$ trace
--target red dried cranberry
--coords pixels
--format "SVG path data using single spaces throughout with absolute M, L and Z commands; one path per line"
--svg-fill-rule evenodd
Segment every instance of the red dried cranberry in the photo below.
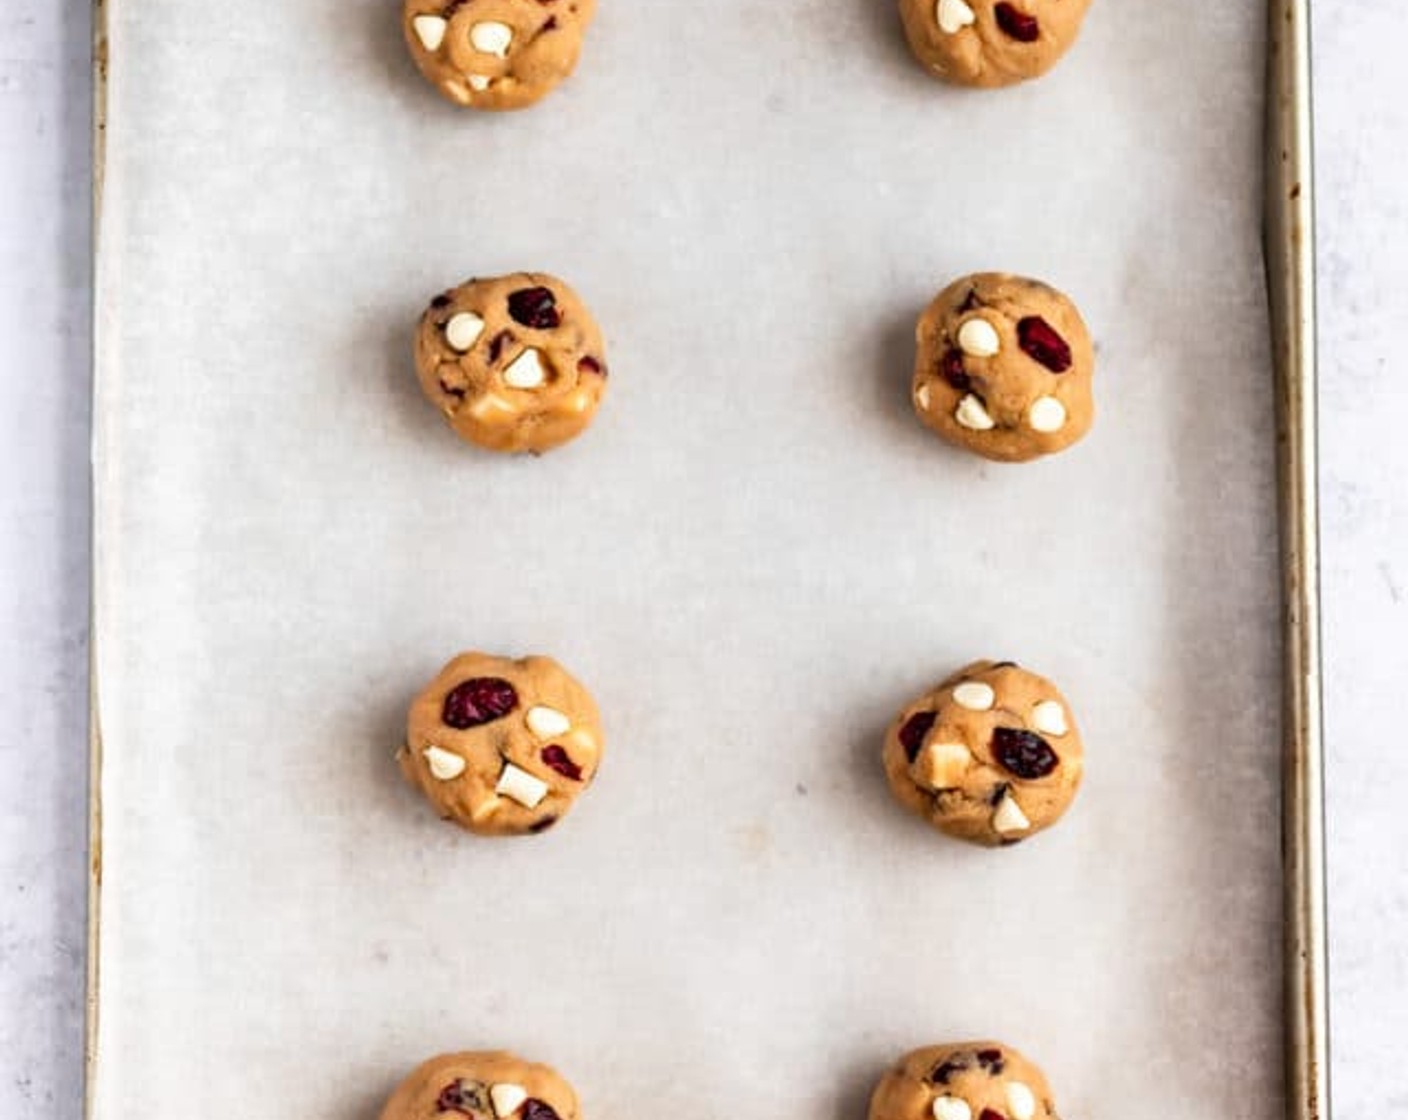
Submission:
M 589 356 L 584 356 L 578 363 L 578 371 L 582 373 L 588 373 L 605 376 L 606 372 L 600 361 L 593 357 Z
M 557 328 L 561 322 L 561 316 L 556 306 L 555 297 L 551 290 L 545 287 L 533 287 L 513 292 L 508 298 L 508 307 L 511 318 L 523 325 L 534 329 L 545 330 Z
M 549 830 L 557 824 L 559 818 L 555 816 L 550 816 L 534 823 L 529 830 L 532 834 L 540 834 Z
M 431 308 L 438 310 L 442 310 L 449 307 L 453 302 L 453 298 L 449 293 L 438 295 L 431 301 Z
M 565 749 L 559 745 L 550 745 L 543 750 L 541 756 L 544 764 L 556 772 L 573 781 L 582 781 L 582 770 L 571 758 Z
M 446 697 L 441 718 L 445 724 L 458 730 L 465 730 L 493 722 L 508 715 L 518 707 L 519 699 L 515 689 L 509 682 L 500 678 L 474 678 L 459 684 Z
M 937 715 L 933 712 L 920 712 L 911 717 L 899 731 L 898 738 L 905 751 L 908 761 L 912 764 L 916 761 L 924 740 L 936 721 Z
M 965 1054 L 958 1054 L 943 1061 L 932 1070 L 928 1078 L 931 1083 L 938 1084 L 946 1084 L 951 1076 L 968 1068 L 972 1064 L 969 1056 Z
M 1018 322 L 1018 339 L 1020 348 L 1029 356 L 1049 370 L 1055 373 L 1063 373 L 1070 369 L 1072 362 L 1072 351 L 1065 339 L 1040 316 L 1030 316 Z
M 990 1048 L 976 1052 L 976 1057 L 979 1063 L 985 1066 L 990 1066 L 1003 1062 L 1002 1050 L 994 1048 Z
M 984 1108 L 979 1116 L 979 1120 L 1007 1120 L 1007 1118 L 995 1110 L 990 1108 Z
M 437 1100 L 437 1109 L 441 1112 L 458 1112 L 472 1117 L 485 1111 L 485 1102 L 482 1095 L 482 1086 L 475 1082 L 459 1079 L 447 1085 L 440 1094 Z
M 1021 11 L 1009 2 L 999 2 L 994 10 L 998 25 L 1008 36 L 1020 42 L 1028 43 L 1036 41 L 1040 35 L 1039 23 L 1035 16 Z
M 1051 774 L 1059 764 L 1059 757 L 1046 740 L 1036 733 L 1020 729 L 1000 727 L 993 732 L 992 747 L 994 755 L 1003 768 L 1024 780 L 1036 780 Z
M 944 380 L 957 391 L 968 392 L 971 388 L 971 380 L 965 369 L 962 351 L 956 348 L 952 348 L 947 351 L 942 360 L 941 371 Z
M 959 314 L 965 314 L 974 310 L 981 305 L 975 288 L 970 288 L 963 302 L 958 309 Z
M 556 16 L 552 16 L 546 21 L 541 30 L 545 32 L 556 30 L 558 26 L 558 21 Z
M 561 1120 L 554 1109 L 548 1103 L 536 1098 L 530 1098 L 522 1105 L 523 1120 Z
M 488 361 L 492 364 L 498 361 L 504 347 L 513 337 L 510 331 L 505 330 L 496 335 L 489 344 L 487 355 Z

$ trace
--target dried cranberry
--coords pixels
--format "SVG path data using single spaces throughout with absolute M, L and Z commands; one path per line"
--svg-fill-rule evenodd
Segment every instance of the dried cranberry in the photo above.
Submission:
M 437 1100 L 437 1109 L 441 1112 L 458 1112 L 471 1117 L 486 1111 L 482 1084 L 465 1079 L 459 1079 L 447 1085 L 440 1094 Z
M 947 351 L 942 360 L 941 371 L 944 380 L 955 389 L 961 392 L 968 392 L 971 388 L 971 380 L 965 369 L 962 351 L 956 348 L 952 348 Z
M 556 30 L 558 26 L 558 21 L 556 16 L 552 16 L 546 21 L 541 30 L 545 32 Z
M 946 1084 L 951 1076 L 968 1068 L 972 1064 L 967 1054 L 959 1054 L 945 1060 L 935 1067 L 929 1075 L 928 1080 L 935 1084 Z
M 556 772 L 573 781 L 582 781 L 582 770 L 571 758 L 565 749 L 559 745 L 550 745 L 543 750 L 541 756 L 544 764 Z
M 959 314 L 965 314 L 978 308 L 981 302 L 979 299 L 975 288 L 970 288 L 963 302 L 958 309 Z
M 523 1120 L 561 1120 L 555 1110 L 548 1103 L 536 1098 L 530 1098 L 522 1105 Z
M 915 762 L 922 747 L 924 739 L 932 728 L 938 716 L 933 712 L 920 712 L 911 717 L 902 727 L 898 734 L 899 741 L 904 749 L 908 760 L 911 764 Z
M 432 308 L 438 310 L 442 310 L 450 306 L 453 302 L 452 298 L 448 293 L 435 296 L 431 303 Z
M 511 318 L 523 325 L 534 329 L 545 330 L 557 328 L 561 322 L 561 316 L 556 306 L 555 297 L 551 290 L 545 287 L 533 287 L 513 292 L 508 298 L 508 307 Z
M 1007 1118 L 995 1110 L 990 1108 L 984 1108 L 979 1116 L 979 1120 L 1007 1120 Z
M 1061 760 L 1048 742 L 1034 731 L 1023 731 L 1015 727 L 999 727 L 992 735 L 992 752 L 1003 769 L 1029 782 L 1045 777 L 1061 764 Z
M 535 834 L 540 834 L 549 830 L 557 824 L 559 818 L 555 816 L 550 816 L 534 823 L 530 828 L 530 833 Z
M 989 797 L 989 804 L 995 808 L 999 806 L 1010 790 L 1011 784 L 1007 782 L 1000 782 L 994 788 Z
M 510 331 L 505 330 L 496 335 L 489 344 L 487 355 L 488 361 L 492 364 L 498 361 L 504 347 L 513 337 Z
M 1001 1050 L 997 1049 L 985 1049 L 976 1053 L 977 1060 L 987 1071 L 993 1077 L 1001 1074 L 1005 1066 L 1005 1062 Z
M 1028 43 L 1036 41 L 1040 35 L 1039 23 L 1035 16 L 1021 11 L 1011 3 L 1001 2 L 995 5 L 994 11 L 998 25 L 1008 36 L 1020 42 Z
M 465 730 L 493 722 L 508 715 L 518 707 L 519 699 L 515 689 L 509 682 L 500 678 L 474 678 L 459 684 L 446 697 L 441 718 L 445 724 L 458 730 Z
M 1018 322 L 1018 339 L 1020 348 L 1030 357 L 1054 373 L 1063 373 L 1070 369 L 1072 362 L 1071 350 L 1065 339 L 1040 316 L 1030 316 Z
M 604 376 L 606 375 L 605 370 L 600 361 L 593 357 L 589 356 L 584 356 L 578 363 L 578 371 L 584 373 L 589 373 Z

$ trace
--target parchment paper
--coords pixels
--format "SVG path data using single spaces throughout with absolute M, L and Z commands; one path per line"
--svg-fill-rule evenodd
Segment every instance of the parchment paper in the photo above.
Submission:
M 1046 81 L 1003 93 L 969 94 L 935 85 L 907 56 L 890 0 L 603 4 L 577 77 L 537 109 L 514 116 L 470 116 L 440 102 L 404 57 L 396 0 L 114 0 L 108 182 L 100 254 L 98 673 L 104 743 L 98 1120 L 372 1120 L 391 1085 L 422 1057 L 450 1048 L 507 1046 L 556 1064 L 581 1090 L 588 1120 L 861 1118 L 872 1081 L 906 1047 L 972 1035 L 1005 1038 L 1046 1066 L 1067 1117 L 1269 1119 L 1279 1110 L 1277 710 L 1271 388 L 1258 245 L 1261 7 L 1097 1 L 1080 46 Z M 391 765 L 409 696 L 453 653 L 464 647 L 557 655 L 593 688 L 607 716 L 608 752 L 600 781 L 560 830 L 536 842 L 477 842 L 433 818 Z M 989 466 L 942 446 L 910 416 L 913 319 L 942 283 L 983 267 L 1041 275 L 1075 296 L 1099 339 L 1098 427 L 1076 451 L 1026 468 Z M 891 803 L 877 759 L 883 726 L 913 693 L 977 656 L 1015 658 L 1059 680 L 1088 737 L 1089 781 L 1068 821 L 1029 845 L 995 854 L 946 841 Z M 410 329 L 428 297 L 454 281 L 518 268 L 551 269 L 580 289 L 609 335 L 612 393 L 587 437 L 541 460 L 508 461 L 461 447 L 416 391 Z

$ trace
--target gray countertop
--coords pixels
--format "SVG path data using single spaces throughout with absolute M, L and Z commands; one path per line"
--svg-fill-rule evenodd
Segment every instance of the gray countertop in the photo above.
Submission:
M 6 0 L 0 20 L 0 497 L 0 634 L 0 982 L 0 1116 L 17 1120 L 81 1115 L 86 871 L 86 730 L 88 348 L 89 34 L 87 5 Z M 1395 482 L 1408 476 L 1408 443 L 1395 428 L 1408 418 L 1408 385 L 1396 380 L 1396 357 L 1408 344 L 1408 315 L 1399 296 L 1408 277 L 1402 178 L 1408 169 L 1408 75 L 1398 63 L 1399 43 L 1408 23 L 1400 0 L 1365 0 L 1357 5 L 1323 5 L 1316 26 L 1316 49 L 1327 656 L 1335 1102 L 1342 1116 L 1408 1115 L 1408 1069 L 1397 1055 L 1408 1026 L 1408 818 L 1399 805 L 1398 782 L 1408 782 L 1408 753 L 1396 743 L 1398 690 L 1408 678 L 1408 649 L 1398 637 L 1408 616 L 1408 502 Z

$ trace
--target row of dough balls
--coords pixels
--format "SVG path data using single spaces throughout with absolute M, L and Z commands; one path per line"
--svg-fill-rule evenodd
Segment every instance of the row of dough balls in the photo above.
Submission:
M 604 744 L 600 713 L 588 690 L 554 660 L 537 656 L 518 660 L 467 652 L 453 659 L 415 699 L 408 714 L 406 741 L 396 755 L 403 774 L 443 818 L 481 836 L 512 836 L 542 833 L 558 823 L 590 785 L 600 765 Z M 1075 798 L 1083 773 L 1083 745 L 1068 702 L 1051 681 L 1010 662 L 979 661 L 950 676 L 906 706 L 886 733 L 881 755 L 894 798 L 944 834 L 991 847 L 1014 845 L 1057 822 Z
M 493 110 L 520 109 L 536 103 L 573 72 L 586 30 L 595 12 L 596 0 L 404 0 L 403 27 L 406 42 L 419 69 L 443 96 L 461 106 Z M 899 0 L 899 10 L 905 33 L 916 58 L 936 77 L 962 85 L 984 87 L 1007 86 L 1046 73 L 1076 40 L 1090 0 Z
M 1094 349 L 1089 331 L 1071 299 L 1040 281 L 1003 273 L 980 273 L 953 282 L 934 299 L 918 321 L 911 401 L 920 420 L 944 439 L 995 461 L 1022 462 L 1066 449 L 1083 437 L 1093 424 Z M 577 437 L 589 426 L 605 394 L 608 376 L 602 333 L 584 304 L 566 283 L 548 274 L 519 273 L 504 277 L 472 280 L 435 298 L 420 319 L 415 342 L 415 367 L 424 393 L 462 439 L 495 451 L 542 453 Z
M 999 1042 L 982 1041 L 924 1047 L 910 1052 L 885 1073 L 872 1094 L 868 1120 L 1058 1120 L 1051 1090 L 1042 1070 L 1016 1050 Z M 382 1111 L 381 1120 L 580 1120 L 578 1094 L 552 1067 L 524 1060 L 506 1052 L 466 1052 L 439 1056 L 422 1064 L 395 1090 Z

